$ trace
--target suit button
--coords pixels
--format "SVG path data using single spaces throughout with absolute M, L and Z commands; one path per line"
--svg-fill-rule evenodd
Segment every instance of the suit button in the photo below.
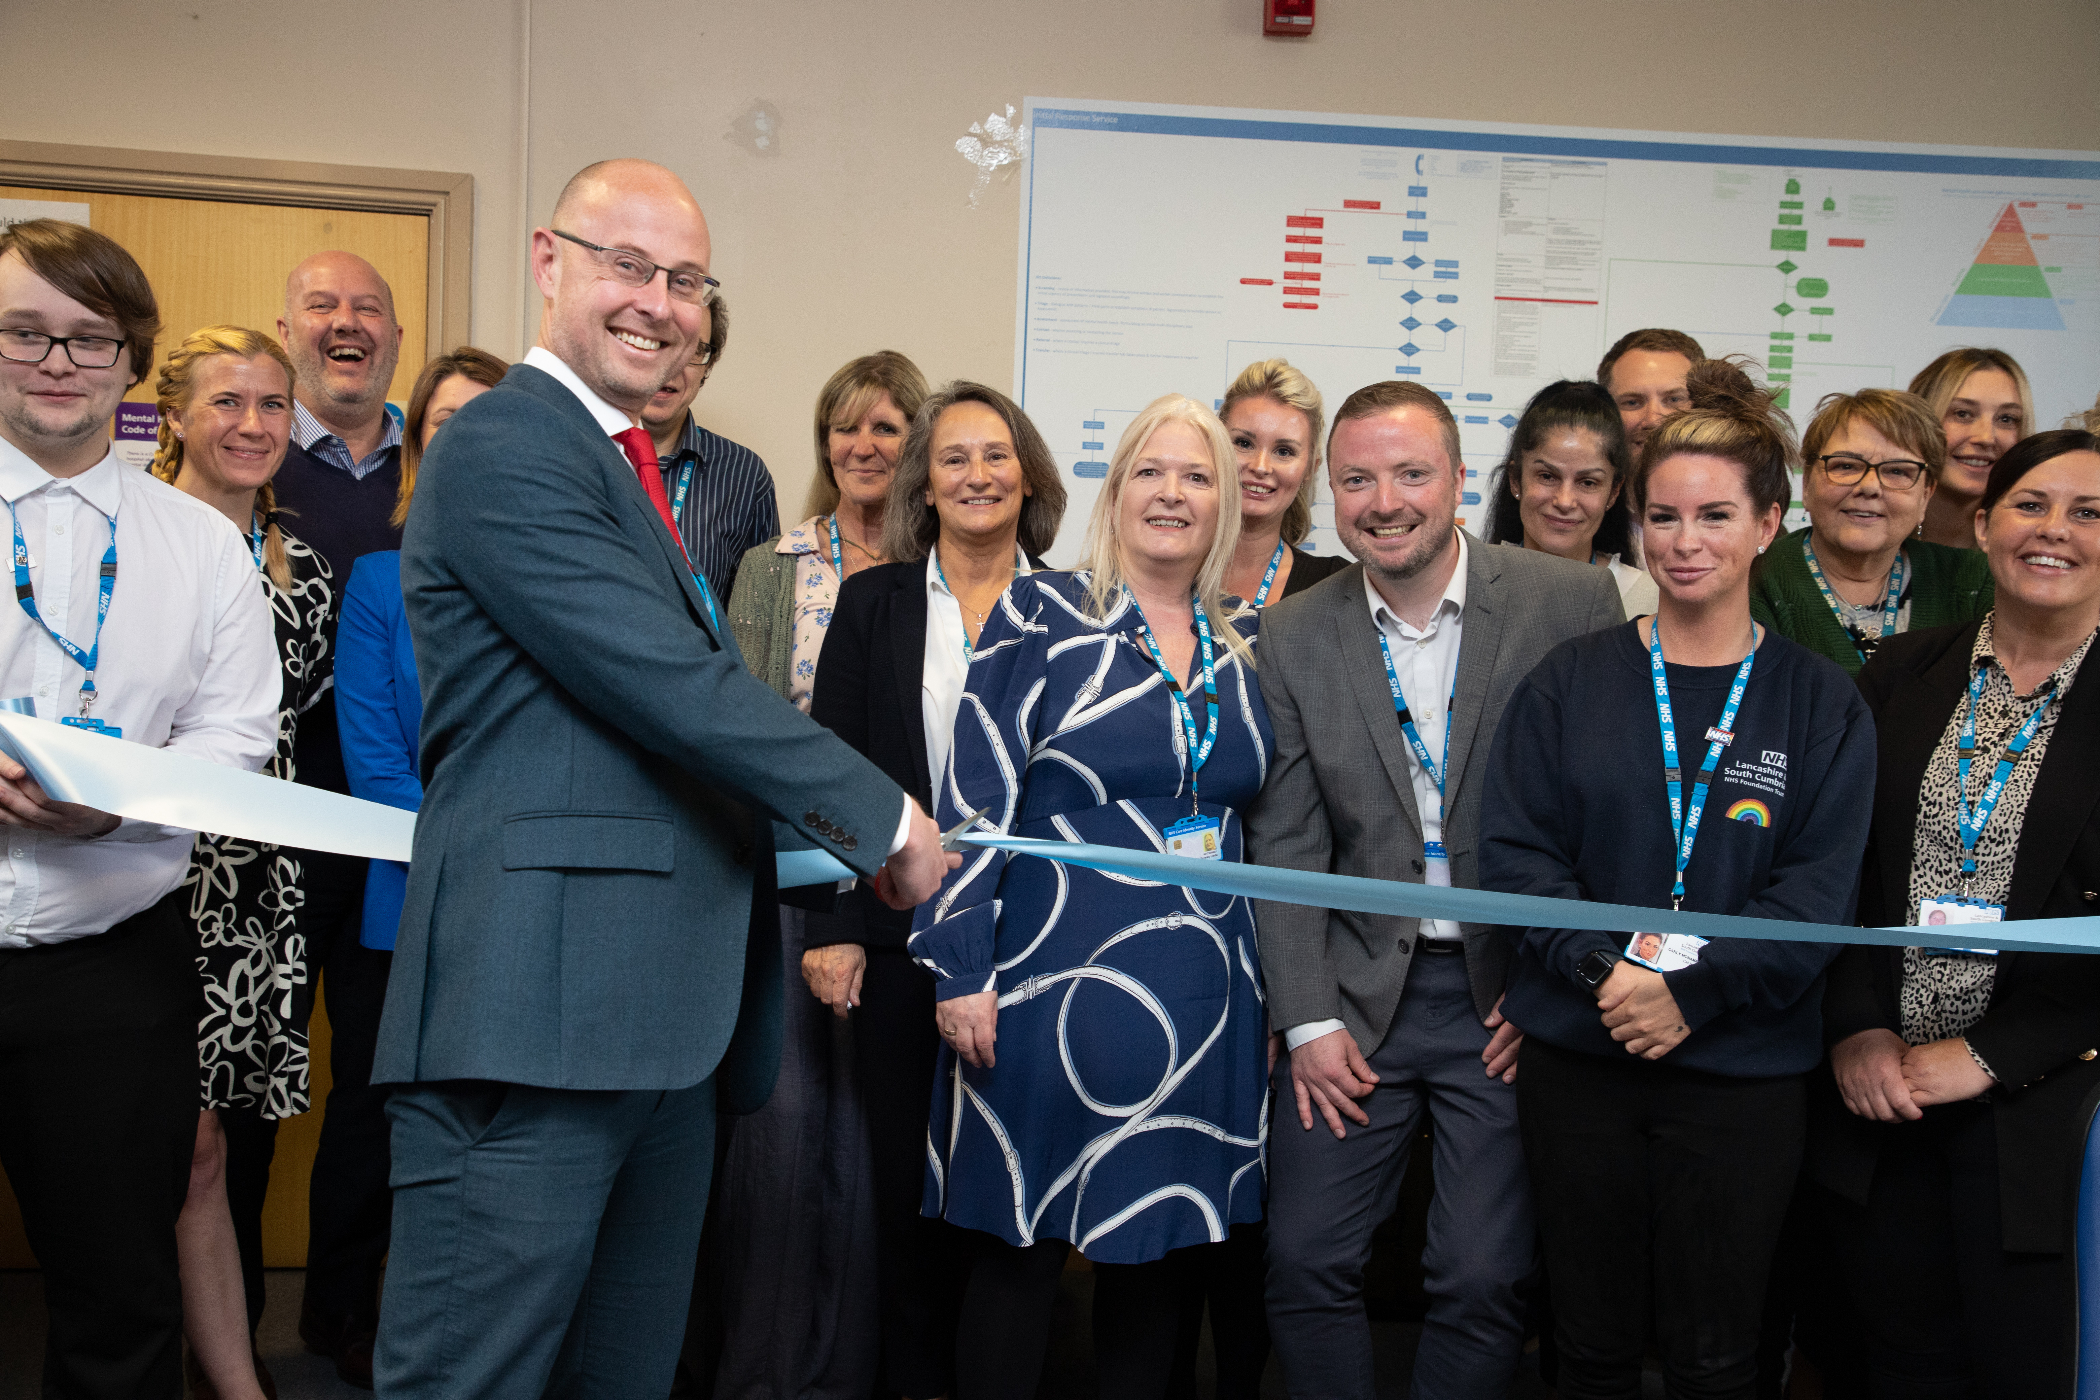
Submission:
M 2084 891 L 2083 898 L 2088 902 L 2100 902 L 2100 892 L 2090 891 Z
M 840 842 L 841 847 L 849 853 L 857 849 L 857 838 L 847 834 Z
M 1417 874 L 1425 873 L 1425 864 L 1423 860 L 1419 859 L 1415 859 L 1411 861 L 1413 869 Z
M 813 810 L 805 813 L 804 820 L 805 824 L 821 828 L 823 820 L 817 812 Z
M 2078 1058 L 2083 1061 L 2091 1061 L 2095 1059 L 2096 1055 L 2100 1055 L 2100 1051 L 2093 1049 L 2089 1049 L 2081 1053 Z

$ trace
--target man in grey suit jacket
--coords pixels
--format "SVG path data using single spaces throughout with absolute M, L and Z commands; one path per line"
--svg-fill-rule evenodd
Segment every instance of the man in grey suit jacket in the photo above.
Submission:
M 373 1078 L 391 1083 L 394 1225 L 374 1376 L 385 1397 L 664 1396 L 671 1386 L 707 1195 L 715 1105 L 748 1112 L 769 1094 L 779 1048 L 780 972 L 771 903 L 774 817 L 909 905 L 934 893 L 946 865 L 932 821 L 874 766 L 746 671 L 712 596 L 667 526 L 668 504 L 639 411 L 694 351 L 711 287 L 706 220 L 684 185 L 660 166 L 617 160 L 581 171 L 533 238 L 531 268 L 546 301 L 537 348 L 446 427 L 424 464 L 402 551 L 403 592 L 425 698 L 420 749 L 425 791 Z
M 1273 1082 L 1279 1108 L 1270 1136 L 1268 1311 L 1291 1396 L 1371 1400 L 1373 1363 L 1361 1283 L 1373 1229 L 1394 1209 L 1413 1140 L 1427 1118 L 1434 1123 L 1435 1194 L 1424 1261 L 1430 1298 L 1410 1393 L 1422 1400 L 1506 1395 L 1521 1351 L 1524 1312 L 1518 1290 L 1535 1265 L 1534 1224 L 1512 1090 L 1519 1036 L 1498 1014 L 1513 949 L 1492 926 L 1359 914 L 1259 901 L 1256 913 L 1271 1024 L 1286 1039 Z M 1245 818 L 1249 861 L 1259 864 L 1474 888 L 1486 753 L 1509 693 L 1555 643 L 1624 620 L 1617 590 L 1608 571 L 1520 549 L 1480 544 L 1454 524 L 1464 478 L 1456 424 L 1443 401 L 1420 385 L 1389 381 L 1357 391 L 1339 409 L 1328 448 L 1337 533 L 1361 563 L 1264 612 L 1259 678 L 1277 743 L 1265 789 Z

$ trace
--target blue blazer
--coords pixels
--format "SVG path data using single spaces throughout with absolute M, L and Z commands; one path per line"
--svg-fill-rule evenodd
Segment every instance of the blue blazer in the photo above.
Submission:
M 748 672 L 726 630 L 711 627 L 686 560 L 619 449 L 564 384 L 522 365 L 451 420 L 424 462 L 401 556 L 401 584 L 424 701 L 419 763 L 425 788 L 373 1072 L 373 1083 L 473 1078 L 581 1090 L 676 1089 L 716 1074 L 723 1108 L 748 1112 L 769 1094 L 778 1063 L 782 992 L 777 921 L 752 918 L 755 882 L 771 902 L 774 817 L 864 877 L 882 866 L 905 799 L 895 782 Z
M 353 796 L 411 811 L 419 810 L 424 791 L 417 767 L 418 734 L 423 707 L 401 592 L 399 550 L 365 554 L 355 561 L 342 603 L 338 626 L 335 679 L 337 724 L 349 789 Z M 359 941 L 366 947 L 390 951 L 394 946 L 409 870 L 407 863 L 374 859 L 369 862 Z

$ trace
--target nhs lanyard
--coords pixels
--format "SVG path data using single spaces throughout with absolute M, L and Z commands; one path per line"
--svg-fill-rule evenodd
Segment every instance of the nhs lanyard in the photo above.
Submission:
M 1378 630 L 1378 639 L 1396 712 L 1405 738 L 1417 762 L 1432 781 L 1437 791 L 1439 804 L 1438 823 L 1441 831 L 1445 793 L 1445 780 L 1442 771 L 1431 755 L 1416 725 L 1399 679 L 1385 632 L 1381 626 Z M 1448 759 L 1451 714 L 1455 704 L 1456 669 L 1454 665 L 1453 690 L 1445 712 L 1445 748 Z M 1424 854 L 1433 859 L 1446 858 L 1443 841 L 1431 842 Z
M 834 567 L 835 574 L 842 587 L 845 578 L 841 538 L 835 511 L 828 519 L 830 557 Z
M 117 572 L 116 523 L 114 516 L 109 518 L 110 542 L 101 562 L 97 594 L 96 628 L 91 646 L 84 651 L 53 628 L 41 616 L 35 599 L 29 571 L 29 555 L 14 505 L 10 502 L 9 507 L 13 528 L 13 565 L 18 603 L 31 619 L 40 625 L 65 654 L 81 666 L 85 674 L 80 693 L 80 716 L 85 719 L 97 697 L 95 677 L 99 655 L 100 634 L 110 607 Z
M 1672 909 L 1679 909 L 1686 891 L 1684 875 L 1692 852 L 1711 779 L 1723 750 L 1733 740 L 1733 726 L 1752 671 L 1760 632 L 1754 623 L 1752 645 L 1739 667 L 1717 726 L 1707 731 L 1708 747 L 1687 808 L 1683 795 L 1681 762 L 1659 633 L 1659 617 L 1650 622 L 1651 670 L 1665 760 L 1665 774 L 1676 849 Z
M 1129 595 L 1133 608 L 1137 610 L 1140 620 L 1139 634 L 1166 683 L 1187 740 L 1191 766 L 1191 804 L 1198 802 L 1197 787 L 1201 769 L 1211 752 L 1219 730 L 1219 708 L 1215 679 L 1213 640 L 1200 600 L 1191 599 L 1198 632 L 1207 715 L 1207 729 L 1200 738 L 1191 708 L 1178 679 L 1166 664 L 1134 595 Z
M 1899 549 L 1890 571 L 1889 585 L 1884 604 L 1881 628 L 1872 640 L 1877 643 L 1895 635 L 1907 573 L 1907 556 Z M 1805 562 L 1827 605 L 1854 643 L 1855 650 L 1863 663 L 1866 659 L 1866 650 L 1861 644 L 1869 640 L 1845 625 L 1845 614 L 1816 557 L 1811 540 L 1803 540 L 1803 551 Z
M 1265 606 L 1274 583 L 1277 573 L 1289 546 L 1280 539 L 1278 545 L 1268 565 L 1256 595 L 1252 601 L 1253 608 L 1259 609 Z
M 1958 765 L 1959 836 L 1963 851 L 1962 872 L 1964 898 L 1977 869 L 1976 850 L 2010 776 L 2033 739 L 2055 695 L 2054 681 L 2033 714 L 2019 727 L 1996 765 L 1989 782 L 1972 807 L 1968 797 L 1968 781 L 1976 746 L 1976 712 L 1979 708 L 1985 683 L 1985 666 L 1978 664 L 1970 682 L 1962 726 L 1959 734 Z
M 682 467 L 675 493 L 671 501 L 671 530 L 685 555 L 689 570 L 701 596 L 713 628 L 719 633 L 720 625 L 714 596 L 708 581 L 693 562 L 685 546 L 680 521 L 684 504 L 690 489 L 696 463 L 689 458 Z
M 255 565 L 259 570 L 263 568 L 265 535 L 264 527 L 258 521 L 252 511 L 250 537 L 251 549 Z

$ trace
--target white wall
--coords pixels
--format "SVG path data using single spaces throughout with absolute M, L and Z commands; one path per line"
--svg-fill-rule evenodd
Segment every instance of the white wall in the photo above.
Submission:
M 501 354 L 520 354 L 538 315 L 526 296 L 523 240 L 574 168 L 607 155 L 646 155 L 682 172 L 706 206 L 735 323 L 723 368 L 699 400 L 702 420 L 767 456 L 792 519 L 811 470 L 810 410 L 817 387 L 846 357 L 887 346 L 911 354 L 934 380 L 964 374 L 1006 386 L 1012 365 L 1016 184 L 996 185 L 976 211 L 965 204 L 972 171 L 951 147 L 971 122 L 1028 94 L 1759 135 L 2100 150 L 2100 17 L 2092 0 L 1718 3 L 1714 0 L 1446 0 L 1325 0 L 1311 40 L 1263 39 L 1256 0 L 765 0 L 0 0 L 9 117 L 3 134 L 15 139 L 471 172 L 477 183 L 474 339 Z M 783 116 L 779 156 L 758 156 L 729 138 L 737 116 L 762 99 Z

